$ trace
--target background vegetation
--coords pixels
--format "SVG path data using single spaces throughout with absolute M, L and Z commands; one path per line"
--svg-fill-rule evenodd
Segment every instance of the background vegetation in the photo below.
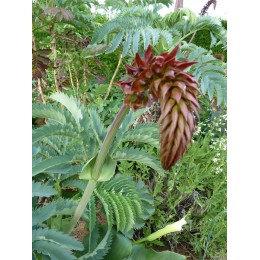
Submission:
M 48 1 L 38 0 L 33 2 L 32 16 L 33 24 L 32 56 L 33 68 L 32 93 L 33 113 L 33 258 L 38 259 L 83 259 L 112 259 L 118 240 L 123 248 L 131 250 L 127 238 L 135 241 L 185 216 L 187 222 L 182 232 L 173 233 L 151 242 L 146 242 L 146 247 L 161 251 L 165 249 L 188 256 L 192 259 L 225 259 L 226 255 L 226 119 L 226 33 L 227 23 L 208 16 L 198 16 L 188 9 L 180 9 L 161 18 L 158 12 L 163 5 L 169 6 L 172 1 L 105 1 L 104 5 L 88 0 L 52 0 Z M 88 181 L 82 174 L 84 165 L 95 156 L 109 126 L 118 112 L 124 97 L 122 90 L 110 84 L 119 63 L 119 69 L 114 78 L 114 82 L 125 77 L 124 64 L 131 64 L 137 51 L 142 55 L 149 43 L 157 55 L 170 50 L 178 44 L 180 45 L 179 59 L 186 59 L 199 62 L 191 67 L 189 72 L 195 75 L 202 93 L 199 99 L 202 109 L 193 142 L 186 154 L 170 171 L 165 171 L 160 167 L 158 138 L 156 125 L 160 112 L 157 105 L 135 112 L 130 112 L 123 124 L 123 128 L 112 148 L 115 164 L 106 164 L 115 170 L 116 176 L 100 184 L 97 188 L 94 196 L 84 213 L 81 221 L 70 236 L 65 234 L 66 228 Z M 111 230 L 106 232 L 105 225 L 111 226 Z M 119 259 L 126 259 L 125 255 Z

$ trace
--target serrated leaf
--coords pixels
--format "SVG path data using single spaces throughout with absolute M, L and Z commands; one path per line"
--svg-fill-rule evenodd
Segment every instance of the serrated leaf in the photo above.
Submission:
M 132 34 L 129 32 L 127 32 L 126 35 L 126 39 L 124 43 L 123 44 L 123 50 L 122 57 L 125 57 L 128 52 L 129 49 L 131 44 Z
M 39 197 L 49 197 L 54 195 L 57 194 L 57 191 L 51 186 L 47 184 L 45 184 L 38 182 L 34 182 L 33 180 L 32 185 L 32 197 L 38 196 Z
M 203 77 L 201 81 L 200 88 L 203 95 L 205 95 L 208 89 L 208 79 L 205 77 Z
M 82 191 L 84 191 L 86 187 L 86 183 L 80 180 L 70 179 L 69 180 L 63 181 L 61 185 L 63 187 L 75 187 L 81 190 Z
M 97 139 L 100 144 L 102 143 L 104 138 L 105 138 L 106 132 L 106 130 L 103 123 L 102 123 L 101 119 L 96 111 L 92 109 L 89 109 L 88 112 L 90 116 L 91 121 L 90 122 L 91 124 Z
M 73 260 L 77 258 L 71 254 L 73 253 L 69 250 L 60 246 L 57 244 L 50 242 L 42 240 L 40 241 L 36 241 L 32 243 L 33 250 L 35 250 L 40 253 L 50 256 L 52 260 L 57 260 L 61 259 L 66 260 Z
M 140 30 L 136 30 L 133 35 L 133 44 L 132 48 L 134 56 L 138 51 L 138 49 L 140 38 Z
M 123 148 L 116 152 L 113 156 L 114 159 L 117 160 L 121 161 L 122 160 L 134 161 L 142 163 L 152 168 L 159 173 L 164 174 L 165 171 L 163 169 L 160 162 L 154 157 L 152 156 L 148 153 L 144 151 L 132 148 L 128 149 L 127 148 Z
M 107 52 L 108 53 L 114 52 L 119 46 L 122 41 L 124 35 L 124 31 L 122 31 L 118 33 L 115 37 L 113 41 L 111 46 Z
M 55 109 L 51 104 L 44 105 L 46 104 L 39 103 L 41 104 L 33 104 L 32 107 L 32 117 L 35 118 L 43 118 L 50 119 L 60 124 L 64 124 L 66 123 L 66 119 L 64 115 L 64 114 L 59 111 L 58 112 L 56 107 Z
M 218 106 L 221 105 L 221 104 L 223 100 L 223 94 L 224 96 L 223 90 L 220 85 L 216 84 L 215 87 L 217 94 L 217 104 Z
M 41 140 L 46 137 L 53 136 L 62 136 L 69 137 L 73 139 L 79 139 L 79 136 L 77 131 L 75 131 L 75 130 L 71 124 L 67 124 L 65 125 L 45 125 L 36 129 L 33 130 L 32 135 L 32 142 L 33 144 Z
M 106 255 L 110 248 L 110 246 L 112 242 L 112 237 L 110 229 L 108 229 L 106 234 L 102 240 L 94 250 L 95 251 L 93 251 L 82 256 L 77 259 L 82 260 L 86 260 L 84 259 L 93 260 L 97 260 L 104 259 L 102 258 Z
M 65 247 L 69 249 L 80 250 L 81 252 L 84 248 L 82 244 L 73 237 L 69 235 L 53 229 L 45 228 L 39 228 L 34 230 L 33 229 L 32 237 L 32 241 L 43 240 L 60 244 L 60 246 Z
M 159 134 L 157 135 L 153 134 L 153 135 L 148 132 L 144 131 L 141 129 L 133 129 L 135 130 L 130 130 L 126 132 L 121 141 L 122 142 L 128 142 L 128 141 L 144 143 L 149 144 L 159 149 L 160 145 L 159 144 Z M 146 133 L 148 134 L 145 134 Z
M 56 166 L 70 163 L 73 159 L 74 155 L 63 155 L 65 156 L 60 156 L 49 158 L 51 159 L 46 159 L 42 161 L 35 164 L 32 168 L 32 176 L 35 176 L 40 173 L 46 172 L 53 167 L 57 167 Z
M 210 100 L 212 100 L 214 95 L 214 83 L 211 81 L 209 81 L 208 86 L 208 95 Z
M 80 103 L 73 97 L 71 96 L 69 96 L 61 92 L 58 92 L 51 95 L 50 98 L 56 101 L 61 103 L 63 105 L 69 110 L 76 122 L 78 126 L 79 128 L 80 126 L 80 122 L 83 118 L 83 114 L 82 112 Z
M 143 39 L 144 45 L 144 49 L 148 49 L 147 48 L 150 43 L 150 32 L 147 30 L 145 29 L 141 31 Z

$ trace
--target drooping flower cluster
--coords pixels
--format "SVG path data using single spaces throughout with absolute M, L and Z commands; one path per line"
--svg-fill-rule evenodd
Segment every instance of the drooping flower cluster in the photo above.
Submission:
M 191 141 L 191 136 L 195 129 L 195 121 L 193 111 L 199 119 L 197 109 L 200 108 L 196 95 L 198 88 L 196 87 L 197 83 L 192 75 L 188 74 L 183 70 L 197 62 L 181 61 L 176 61 L 176 55 L 178 51 L 178 46 L 169 53 L 164 53 L 155 57 L 149 45 L 142 60 L 137 52 L 134 64 L 125 66 L 128 73 L 131 77 L 116 83 L 123 91 L 126 94 L 124 102 L 135 110 L 146 106 L 148 102 L 160 102 L 161 115 L 159 119 L 159 124 L 161 124 L 160 135 L 161 133 L 160 148 L 160 155 L 163 168 L 167 170 L 176 164 L 177 160 L 179 160 L 187 149 L 187 143 Z

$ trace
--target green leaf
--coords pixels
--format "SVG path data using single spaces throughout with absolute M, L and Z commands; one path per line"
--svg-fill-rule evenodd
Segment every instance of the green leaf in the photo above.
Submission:
M 149 144 L 159 149 L 160 145 L 159 144 L 159 134 L 155 135 L 150 132 L 145 131 L 141 129 L 132 129 L 128 131 L 127 131 L 123 137 L 121 141 L 122 142 L 128 142 L 128 141 L 144 143 Z
M 50 98 L 61 103 L 63 105 L 69 110 L 76 122 L 78 126 L 79 128 L 80 126 L 80 122 L 83 118 L 83 114 L 82 112 L 80 103 L 73 97 L 71 95 L 71 97 L 61 92 L 58 92 L 51 95 Z
M 102 258 L 106 255 L 110 248 L 110 246 L 112 242 L 112 237 L 110 229 L 108 229 L 106 234 L 102 240 L 94 250 L 95 251 L 93 251 L 82 256 L 77 259 L 82 260 L 86 260 L 84 259 L 93 260 L 97 260 L 104 259 Z
M 90 235 L 91 233 L 94 229 L 96 224 L 96 207 L 95 198 L 96 197 L 92 196 L 89 203 L 89 229 Z M 90 238 L 91 240 L 91 235 Z
M 32 109 L 32 117 L 35 118 L 43 118 L 50 119 L 60 124 L 65 124 L 66 122 L 66 118 L 63 113 L 56 108 L 55 108 L 50 104 L 45 105 L 45 104 L 40 103 L 38 104 L 33 104 Z
M 92 128 L 93 129 L 97 139 L 100 144 L 102 143 L 104 138 L 106 134 L 106 130 L 104 125 L 101 120 L 101 119 L 96 111 L 92 109 L 89 109 L 88 112 L 90 116 L 91 121 L 90 121 Z
M 134 56 L 138 51 L 138 46 L 140 39 L 140 30 L 136 30 L 134 33 L 133 38 L 133 44 L 132 48 Z
M 51 260 L 61 260 L 59 259 L 68 260 L 72 260 L 77 258 L 71 254 L 73 253 L 69 250 L 60 246 L 60 245 L 50 242 L 42 240 L 40 241 L 36 241 L 32 243 L 33 250 L 35 250 L 38 252 L 51 257 Z
M 53 203 L 49 203 L 49 204 L 43 207 L 40 207 L 34 211 L 33 210 L 32 217 L 32 224 L 33 226 L 41 223 L 48 219 L 56 213 L 56 205 Z
M 208 88 L 208 95 L 210 100 L 212 100 L 214 95 L 214 83 L 211 81 L 209 81 Z
M 32 241 L 43 240 L 56 243 L 62 245 L 60 246 L 65 247 L 71 249 L 78 250 L 82 251 L 84 248 L 82 244 L 77 240 L 73 237 L 69 235 L 53 229 L 45 228 L 41 228 L 33 230 L 32 237 Z
M 144 30 L 141 31 L 143 39 L 144 45 L 144 49 L 148 49 L 147 48 L 150 43 L 150 35 L 151 37 L 149 30 L 144 29 Z
M 75 131 L 75 129 L 71 124 L 61 125 L 50 125 L 48 124 L 33 130 L 32 135 L 32 142 L 33 144 L 41 140 L 46 137 L 55 136 L 61 136 L 68 137 L 74 139 L 79 139 L 79 136 L 77 131 Z
M 185 256 L 172 252 L 169 251 L 157 252 L 151 249 L 147 249 L 142 247 L 138 245 L 134 245 L 132 249 L 131 256 L 132 259 L 137 260 L 159 260 L 157 259 L 164 260 L 185 260 L 186 258 Z
M 61 199 L 51 202 L 45 206 L 40 207 L 38 208 L 32 212 L 32 225 L 34 226 L 43 222 L 55 215 L 72 215 L 74 212 L 77 205 L 76 201 L 65 199 Z
M 112 243 L 111 248 L 109 252 L 104 258 L 104 260 L 110 260 L 115 259 L 119 260 L 127 258 L 130 254 L 132 249 L 132 244 L 130 240 L 121 234 L 116 232 L 113 229 L 114 238 Z
M 80 180 L 70 179 L 69 180 L 63 181 L 61 185 L 63 187 L 75 187 L 81 190 L 82 191 L 84 191 L 86 187 L 86 183 Z
M 132 34 L 129 32 L 127 32 L 126 35 L 126 39 L 124 43 L 123 44 L 123 50 L 122 57 L 125 57 L 128 52 L 129 49 L 131 44 Z
M 134 161 L 142 163 L 152 168 L 159 173 L 164 175 L 164 171 L 165 172 L 161 165 L 161 163 L 155 157 L 144 151 L 132 148 L 128 149 L 127 148 L 123 148 L 118 151 L 113 155 L 113 159 L 121 161 L 121 160 Z
M 99 182 L 106 181 L 110 180 L 113 176 L 115 173 L 117 162 L 114 160 L 108 155 L 107 156 L 102 167 L 98 180 Z M 93 179 L 92 173 L 95 164 L 96 158 L 97 157 L 94 157 L 85 164 L 79 176 L 81 180 L 82 179 L 88 180 Z
M 122 41 L 124 35 L 124 31 L 120 31 L 116 36 L 113 41 L 111 46 L 107 52 L 108 53 L 114 52 L 119 46 Z
M 54 195 L 57 194 L 57 191 L 50 186 L 51 185 L 41 183 L 39 182 L 34 182 L 33 180 L 32 185 L 32 197 L 38 196 L 39 197 L 49 197 Z
M 36 163 L 32 168 L 32 176 L 35 176 L 40 173 L 48 172 L 51 168 L 61 165 L 70 163 L 73 159 L 74 155 L 63 155 L 65 156 L 61 156 L 53 157 L 49 159 L 44 160 Z

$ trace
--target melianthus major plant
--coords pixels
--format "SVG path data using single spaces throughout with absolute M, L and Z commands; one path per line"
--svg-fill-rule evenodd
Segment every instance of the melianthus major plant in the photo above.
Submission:
M 90 170 L 90 174 L 91 178 L 75 213 L 68 231 L 70 232 L 76 224 L 81 216 L 91 196 L 100 177 L 102 167 L 107 159 L 110 146 L 122 121 L 131 107 L 135 110 L 146 106 L 149 101 L 156 101 L 160 100 L 161 116 L 159 120 L 162 124 L 161 129 L 160 153 L 162 164 L 164 169 L 170 169 L 183 154 L 187 149 L 187 142 L 191 141 L 191 135 L 195 128 L 195 121 L 193 115 L 194 111 L 198 117 L 197 109 L 199 106 L 195 93 L 199 91 L 196 86 L 197 82 L 194 80 L 193 76 L 185 72 L 184 69 L 194 64 L 194 62 L 182 61 L 176 61 L 176 55 L 178 50 L 178 46 L 169 53 L 164 53 L 158 56 L 154 56 L 150 46 L 149 45 L 142 60 L 137 52 L 134 66 L 125 65 L 127 72 L 131 77 L 117 83 L 122 88 L 126 95 L 124 102 L 119 112 L 111 126 L 103 142 L 98 155 Z
M 116 148 L 110 149 L 118 142 L 115 137 L 120 130 L 119 128 L 131 108 L 135 110 L 142 108 L 154 101 L 160 101 L 161 113 L 161 131 L 160 152 L 163 169 L 170 169 L 187 149 L 187 144 L 191 139 L 192 133 L 195 129 L 195 120 L 192 112 L 198 115 L 197 110 L 199 106 L 195 93 L 199 91 L 196 85 L 198 84 L 191 75 L 183 70 L 195 62 L 181 61 L 176 61 L 177 47 L 169 53 L 164 53 L 155 57 L 149 45 L 142 60 L 138 54 L 136 54 L 134 66 L 126 65 L 127 72 L 130 76 L 129 78 L 115 83 L 121 87 L 126 95 L 122 107 L 103 139 L 104 130 L 96 128 L 95 134 L 102 143 L 99 152 L 92 151 L 92 155 L 82 169 L 81 177 L 88 180 L 85 190 L 72 218 L 64 231 L 70 234 L 87 208 L 92 211 L 88 218 L 93 218 L 95 212 L 92 208 L 94 204 L 93 193 L 100 199 L 106 212 L 108 224 L 108 231 L 95 250 L 89 247 L 89 252 L 80 257 L 84 259 L 99 259 L 94 256 L 105 255 L 108 250 L 104 245 L 110 244 L 110 234 L 113 223 L 113 216 L 109 208 L 113 207 L 118 230 L 125 231 L 132 227 L 136 220 L 134 216 L 138 216 L 138 207 L 134 211 L 129 204 L 127 211 L 129 216 L 125 215 L 123 227 L 118 206 L 118 199 L 125 201 L 124 205 L 128 204 L 127 200 L 134 200 L 134 198 L 115 197 L 113 185 L 108 185 L 110 190 L 98 189 L 100 183 L 110 181 L 115 172 L 117 153 L 111 156 Z M 77 139 L 87 133 L 88 129 L 82 131 L 81 122 L 83 118 L 82 109 L 77 110 L 77 103 L 71 103 L 67 96 L 55 93 L 54 98 L 64 104 L 71 113 L 76 122 L 75 131 L 72 132 L 62 126 L 47 125 L 36 130 L 35 140 L 43 139 L 46 135 L 46 131 L 41 129 L 46 127 L 53 130 L 53 134 L 58 135 L 62 133 Z M 37 209 L 34 213 L 37 226 L 55 213 L 64 214 L 64 208 L 58 205 L 63 203 L 59 201 L 46 205 L 47 209 Z M 56 113 L 49 107 L 47 113 L 51 119 L 63 124 L 68 120 L 68 114 Z M 36 248 L 39 252 L 46 252 L 38 244 L 41 237 L 45 234 L 49 235 L 51 240 L 52 233 L 47 230 L 34 229 Z M 55 169 L 58 160 L 53 159 L 40 162 L 34 168 L 34 175 L 38 174 L 52 163 Z M 167 227 L 153 236 L 140 240 L 140 243 L 165 234 L 179 230 Z M 147 251 L 143 252 L 137 244 L 132 251 L 148 255 L 153 253 Z M 71 156 L 62 156 L 62 163 L 68 160 L 73 161 Z M 125 159 L 131 159 L 131 151 L 125 151 Z M 65 147 L 58 147 L 51 143 L 60 154 Z M 86 138 L 81 140 L 91 149 L 91 145 Z M 45 215 L 49 207 L 53 207 L 53 213 Z M 92 118 L 94 125 L 98 119 L 94 116 L 92 111 Z M 132 215 L 129 220 L 133 224 L 127 223 L 126 218 Z M 151 160 L 150 165 L 159 169 Z M 60 175 L 58 175 L 56 181 L 61 182 Z M 94 227 L 90 227 L 90 232 L 94 232 Z M 73 242 L 68 245 L 73 249 Z M 81 246 L 77 245 L 78 249 L 82 250 Z M 125 132 L 121 132 L 121 133 L 121 139 Z M 139 204 L 140 213 L 142 209 Z M 69 128 L 74 127 L 68 124 Z M 77 131 L 80 132 L 77 138 Z M 76 145 L 76 150 L 80 147 Z M 66 238 L 71 241 L 69 237 Z

